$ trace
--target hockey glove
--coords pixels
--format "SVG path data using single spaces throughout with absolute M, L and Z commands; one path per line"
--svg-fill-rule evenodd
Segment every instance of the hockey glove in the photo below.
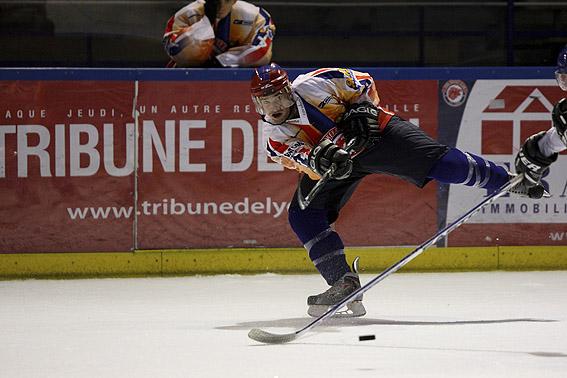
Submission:
M 358 150 L 366 146 L 370 143 L 373 143 L 379 139 L 380 133 L 378 119 L 379 109 L 369 102 L 362 102 L 349 105 L 339 122 L 338 127 L 345 137 L 347 143 L 356 137 L 356 142 L 353 146 L 353 150 Z
M 347 178 L 352 173 L 353 163 L 348 152 L 338 146 L 329 140 L 322 140 L 311 152 L 308 159 L 310 168 L 322 177 L 327 171 L 330 171 L 329 177 L 333 179 L 340 180 Z
M 557 160 L 558 154 L 556 153 L 548 157 L 544 156 L 539 150 L 538 141 L 547 133 L 543 131 L 533 135 L 526 140 L 515 158 L 515 163 L 516 173 L 524 173 L 524 180 L 521 182 L 527 187 L 534 187 L 540 185 L 541 179 L 548 169 L 551 164 Z
M 553 124 L 558 134 L 565 145 L 567 146 L 567 98 L 563 98 L 558 102 L 556 103 L 552 111 L 552 116 Z
M 209 20 L 211 24 L 211 25 L 215 25 L 216 20 L 218 11 L 219 9 L 219 0 L 207 0 L 205 3 L 204 7 L 204 11 L 205 15 Z
M 547 192 L 544 187 L 540 184 L 534 186 L 528 181 L 524 179 L 519 183 L 509 190 L 511 192 L 523 197 L 528 197 L 534 199 L 539 199 L 545 196 Z M 510 179 L 511 179 L 515 176 L 511 176 Z

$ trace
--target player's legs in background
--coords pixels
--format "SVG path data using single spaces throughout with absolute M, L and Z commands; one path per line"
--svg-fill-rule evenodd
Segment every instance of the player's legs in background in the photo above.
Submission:
M 443 183 L 452 184 L 461 184 L 469 186 L 473 186 L 485 189 L 490 193 L 498 189 L 508 183 L 515 176 L 503 167 L 497 165 L 493 162 L 471 153 L 467 152 L 463 152 L 455 148 L 451 148 L 445 155 L 441 157 L 428 174 L 428 177 Z M 546 194 L 545 188 L 538 182 L 530 182 L 523 180 L 508 191 L 524 197 L 535 198 L 540 198 Z M 523 171 L 518 171 L 518 167 L 515 169 L 520 173 L 526 173 Z
M 461 184 L 469 186 L 474 186 L 486 189 L 491 192 L 498 189 L 509 181 L 509 172 L 503 167 L 499 166 L 494 163 L 479 156 L 467 152 L 463 152 L 455 148 L 451 148 L 446 154 L 442 156 L 432 168 L 428 175 L 428 177 L 443 183 L 454 184 Z

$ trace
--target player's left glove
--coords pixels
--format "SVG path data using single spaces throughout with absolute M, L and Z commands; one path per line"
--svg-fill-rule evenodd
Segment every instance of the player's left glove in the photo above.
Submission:
M 380 136 L 380 132 L 378 120 L 379 109 L 370 102 L 363 102 L 349 105 L 338 124 L 338 128 L 343 134 L 347 143 L 356 138 L 356 142 L 352 147 L 353 150 L 358 150 L 378 140 Z
M 558 134 L 563 142 L 567 147 L 567 98 L 563 98 L 558 102 L 556 103 L 552 111 L 552 116 L 553 124 Z
M 545 135 L 546 131 L 542 131 L 528 138 L 524 143 L 515 158 L 515 163 L 516 173 L 524 173 L 524 178 L 518 187 L 524 187 L 524 191 L 532 198 L 540 198 L 543 194 L 543 188 L 541 184 L 541 179 L 548 169 L 551 164 L 557 160 L 558 154 L 556 153 L 548 157 L 544 156 L 539 150 L 538 141 Z
M 312 149 L 308 159 L 310 168 L 319 175 L 323 176 L 326 172 L 330 171 L 329 177 L 333 179 L 340 180 L 349 177 L 352 172 L 353 164 L 349 153 L 329 140 L 325 139 Z
M 215 25 L 216 19 L 218 13 L 220 2 L 217 0 L 210 0 L 205 2 L 204 9 L 205 16 L 209 19 L 211 25 Z

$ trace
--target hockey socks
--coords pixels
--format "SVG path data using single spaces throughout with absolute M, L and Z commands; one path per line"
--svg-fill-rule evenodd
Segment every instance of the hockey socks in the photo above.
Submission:
M 346 261 L 344 250 L 344 246 L 338 234 L 329 228 L 318 235 L 304 246 L 308 250 L 309 256 L 317 269 L 329 285 L 332 285 L 342 277 L 346 273 L 351 271 Z
M 474 186 L 486 189 L 491 192 L 498 189 L 509 181 L 509 175 L 506 169 L 493 163 L 479 156 L 467 152 L 463 152 L 455 148 L 451 148 L 443 157 L 438 160 L 429 173 L 428 177 L 443 183 L 454 184 L 463 184 L 469 186 Z
M 310 258 L 319 272 L 329 285 L 333 285 L 337 281 L 346 273 L 351 271 L 346 261 L 344 250 L 344 245 L 338 234 L 331 228 L 328 222 L 326 210 L 316 209 L 310 209 L 302 210 L 296 207 L 289 208 L 289 221 L 292 228 L 308 252 Z

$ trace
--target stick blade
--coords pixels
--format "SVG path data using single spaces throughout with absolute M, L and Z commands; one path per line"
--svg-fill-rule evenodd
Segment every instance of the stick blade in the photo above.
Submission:
M 286 334 L 275 334 L 256 328 L 253 329 L 248 332 L 248 337 L 256 341 L 267 344 L 281 344 L 290 342 L 296 339 L 298 335 L 297 332 L 290 333 Z

